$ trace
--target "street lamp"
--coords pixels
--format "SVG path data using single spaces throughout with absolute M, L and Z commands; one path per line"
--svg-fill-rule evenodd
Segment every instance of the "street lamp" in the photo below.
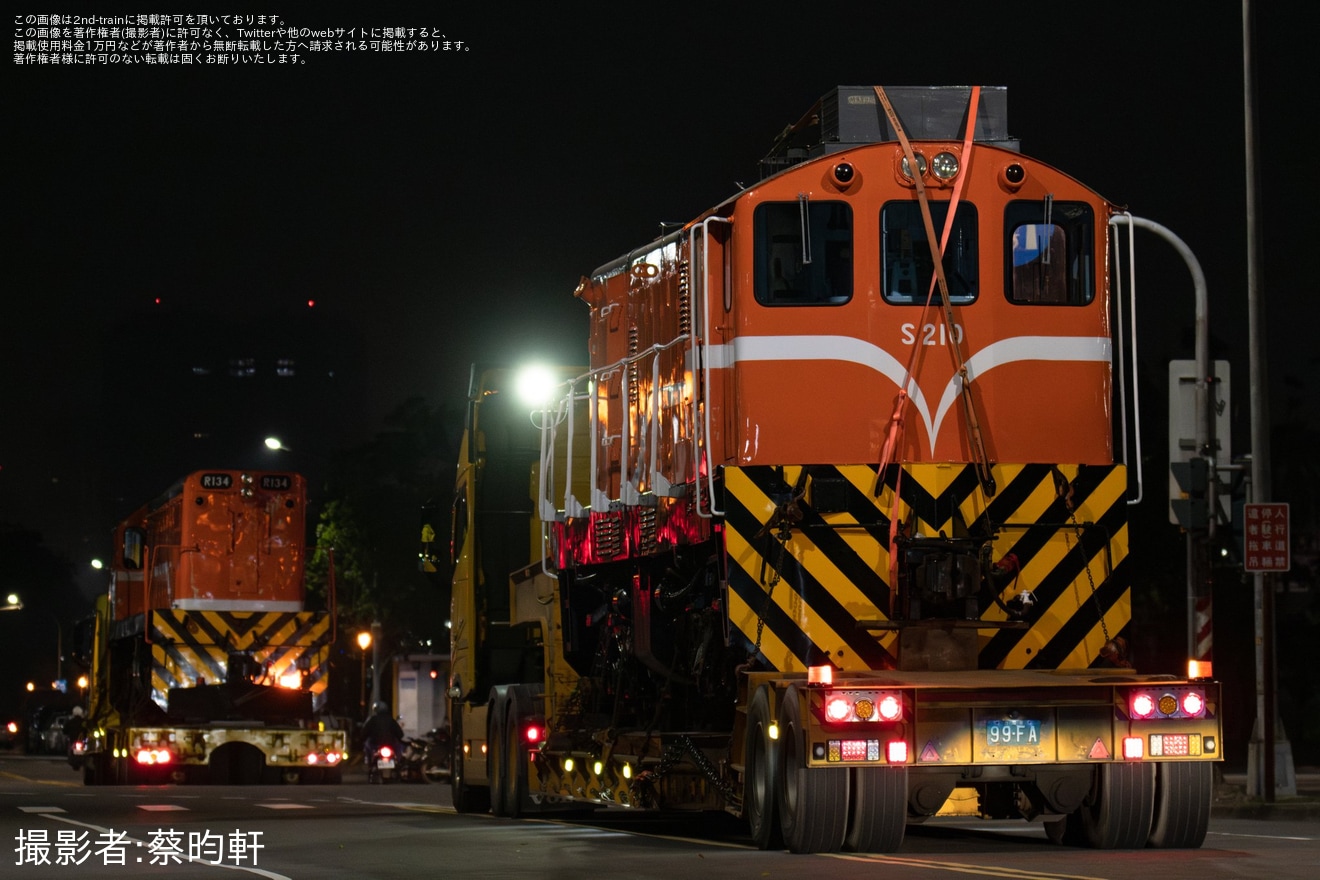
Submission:
M 372 635 L 369 631 L 362 631 L 357 634 L 356 640 L 360 650 L 361 663 L 360 674 L 360 710 L 363 716 L 366 717 L 366 652 L 373 642 Z

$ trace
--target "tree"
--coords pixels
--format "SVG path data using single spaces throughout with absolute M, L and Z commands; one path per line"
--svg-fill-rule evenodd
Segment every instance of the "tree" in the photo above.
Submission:
M 449 640 L 445 626 L 448 611 L 433 583 L 419 572 L 418 557 L 421 511 L 430 499 L 451 491 L 458 438 L 450 428 L 460 423 L 453 406 L 412 398 L 395 409 L 384 421 L 387 428 L 368 443 L 334 456 L 323 492 L 308 573 L 309 594 L 328 600 L 331 553 L 333 549 L 338 624 L 342 632 L 370 625 L 373 620 L 381 621 L 383 638 L 390 652 L 404 652 L 427 648 L 443 650 Z

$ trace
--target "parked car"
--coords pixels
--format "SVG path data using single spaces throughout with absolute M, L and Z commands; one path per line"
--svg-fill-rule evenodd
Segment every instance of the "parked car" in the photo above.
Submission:
M 54 751 L 61 754 L 68 746 L 64 741 L 63 726 L 70 712 L 70 706 L 57 704 L 48 704 L 39 707 L 29 713 L 26 726 L 26 751 L 30 754 L 39 754 Z M 53 749 L 48 739 L 54 739 L 54 745 L 59 747 Z
M 0 748 L 8 750 L 12 750 L 19 744 L 21 728 L 21 724 L 17 718 L 11 718 L 5 717 L 0 722 Z

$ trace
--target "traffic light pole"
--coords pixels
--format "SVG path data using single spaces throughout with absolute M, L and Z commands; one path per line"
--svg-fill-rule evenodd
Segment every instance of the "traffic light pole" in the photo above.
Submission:
M 1271 502 L 1272 495 L 1268 432 L 1269 415 L 1267 374 L 1262 352 L 1264 333 L 1259 270 L 1260 242 L 1257 227 L 1258 206 L 1257 202 L 1258 166 L 1256 157 L 1252 9 L 1250 0 L 1243 0 L 1242 6 L 1246 204 L 1248 333 L 1252 464 L 1251 469 L 1251 496 L 1254 501 Z M 1273 802 L 1277 792 L 1295 796 L 1296 782 L 1291 770 L 1291 744 L 1276 732 L 1276 712 L 1274 634 L 1274 580 L 1262 572 L 1254 572 L 1257 691 L 1257 715 L 1250 749 L 1249 794 L 1262 796 L 1266 802 Z M 1280 756 L 1285 760 L 1284 785 L 1278 785 L 1275 760 Z M 1263 773 L 1252 776 L 1259 763 Z

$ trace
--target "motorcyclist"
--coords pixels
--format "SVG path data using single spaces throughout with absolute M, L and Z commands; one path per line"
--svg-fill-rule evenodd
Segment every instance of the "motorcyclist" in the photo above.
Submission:
M 70 715 L 63 725 L 63 732 L 71 748 L 73 742 L 81 738 L 85 728 L 85 722 L 84 711 L 81 706 L 74 706 Z
M 388 745 L 397 753 L 403 739 L 403 732 L 399 724 L 389 713 L 389 708 L 384 701 L 376 701 L 372 707 L 372 714 L 364 724 L 362 730 L 364 745 L 364 752 L 370 761 L 374 763 L 376 751 L 382 746 Z
M 65 736 L 67 756 L 70 766 L 77 770 L 82 768 L 84 752 L 84 739 L 86 728 L 86 720 L 84 711 L 81 706 L 75 706 L 63 726 L 63 732 Z

